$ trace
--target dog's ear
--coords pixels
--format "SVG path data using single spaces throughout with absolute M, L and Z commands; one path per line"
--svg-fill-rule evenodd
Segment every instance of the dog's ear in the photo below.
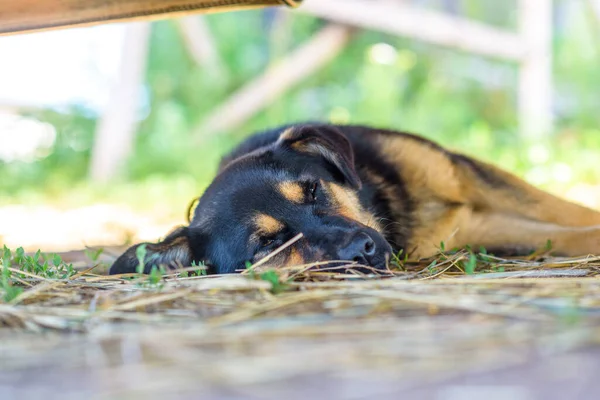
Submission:
M 339 171 L 348 184 L 357 189 L 361 187 L 361 182 L 355 168 L 354 159 L 354 153 L 351 144 L 344 134 L 333 126 L 323 125 L 308 125 L 289 128 L 281 134 L 278 141 L 279 145 L 290 148 L 296 151 L 317 155 L 322 157 Z
M 140 256 L 145 253 L 143 262 L 144 266 L 143 273 L 149 274 L 154 266 L 158 267 L 163 266 L 167 269 L 171 269 L 190 266 L 193 260 L 192 252 L 190 246 L 188 227 L 180 227 L 168 235 L 163 241 L 156 243 L 142 243 L 132 246 L 115 261 L 110 269 L 109 274 L 113 274 L 134 273 L 138 271 L 138 267 L 140 263 L 138 257 L 138 248 L 145 244 L 145 252 L 140 250 Z

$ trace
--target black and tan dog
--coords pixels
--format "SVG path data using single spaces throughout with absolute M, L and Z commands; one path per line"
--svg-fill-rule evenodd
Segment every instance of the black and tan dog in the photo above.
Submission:
M 432 142 L 414 135 L 364 127 L 302 124 L 281 128 L 252 136 L 223 160 L 218 175 L 199 200 L 189 226 L 177 229 L 160 243 L 146 245 L 147 254 L 146 273 L 153 265 L 188 266 L 193 262 L 204 262 L 212 273 L 232 273 L 244 268 L 248 261 L 255 263 L 301 232 L 302 238 L 270 259 L 269 264 L 275 266 L 299 265 L 319 260 L 337 260 L 350 261 L 380 269 L 386 268 L 391 254 L 402 249 L 412 260 L 437 254 L 442 241 L 447 249 L 481 245 L 490 251 L 521 251 L 542 247 L 550 240 L 555 253 L 574 256 L 600 252 L 600 213 L 563 200 L 537 189 L 518 178 L 493 166 L 447 150 Z M 138 262 L 134 245 L 116 261 L 110 270 L 111 274 L 135 272 Z

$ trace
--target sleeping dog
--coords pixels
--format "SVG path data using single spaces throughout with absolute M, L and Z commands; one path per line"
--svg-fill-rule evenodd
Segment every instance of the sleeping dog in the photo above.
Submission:
M 145 273 L 155 266 L 174 268 L 203 262 L 212 274 L 234 273 L 262 259 L 301 233 L 301 238 L 270 258 L 266 264 L 275 267 L 298 265 L 327 260 L 345 261 L 378 269 L 387 269 L 391 255 L 401 251 L 410 259 L 426 258 L 438 254 L 442 241 L 446 249 L 484 246 L 489 252 L 520 253 L 542 247 L 550 240 L 555 254 L 574 256 L 600 252 L 600 213 L 555 197 L 494 166 L 448 150 L 426 139 L 410 134 L 358 126 L 339 126 L 320 124 L 298 124 L 268 131 L 250 137 L 222 160 L 217 176 L 198 201 L 188 226 L 178 228 L 159 243 L 146 243 Z M 134 273 L 139 265 L 136 250 L 139 244 L 130 248 L 115 261 L 110 270 L 111 274 Z

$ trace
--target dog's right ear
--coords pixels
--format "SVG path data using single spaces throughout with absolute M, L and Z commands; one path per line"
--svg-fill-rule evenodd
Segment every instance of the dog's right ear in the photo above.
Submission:
M 315 155 L 321 157 L 338 171 L 349 185 L 356 189 L 361 188 L 361 181 L 356 171 L 354 163 L 354 153 L 351 143 L 341 131 L 335 127 L 327 125 L 301 125 L 286 129 L 280 136 L 277 143 L 281 146 L 300 152 Z
M 145 245 L 145 254 L 143 262 L 144 266 L 143 273 L 149 274 L 154 266 L 158 267 L 163 266 L 167 269 L 172 269 L 184 267 L 189 267 L 192 263 L 193 257 L 190 244 L 188 227 L 180 227 L 167 236 L 163 241 L 156 243 L 142 243 L 132 246 L 115 261 L 110 269 L 109 274 L 137 273 L 139 264 L 137 251 L 140 246 Z

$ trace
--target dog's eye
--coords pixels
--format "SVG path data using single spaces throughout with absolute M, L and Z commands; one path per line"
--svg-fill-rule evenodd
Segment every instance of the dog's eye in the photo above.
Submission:
M 318 187 L 319 183 L 317 182 L 313 182 L 315 183 L 311 183 L 309 187 L 309 199 L 311 202 L 315 202 L 317 199 L 317 195 Z
M 264 249 L 272 248 L 281 245 L 281 240 L 280 240 L 276 237 L 266 237 L 262 238 L 260 243 L 260 247 Z

